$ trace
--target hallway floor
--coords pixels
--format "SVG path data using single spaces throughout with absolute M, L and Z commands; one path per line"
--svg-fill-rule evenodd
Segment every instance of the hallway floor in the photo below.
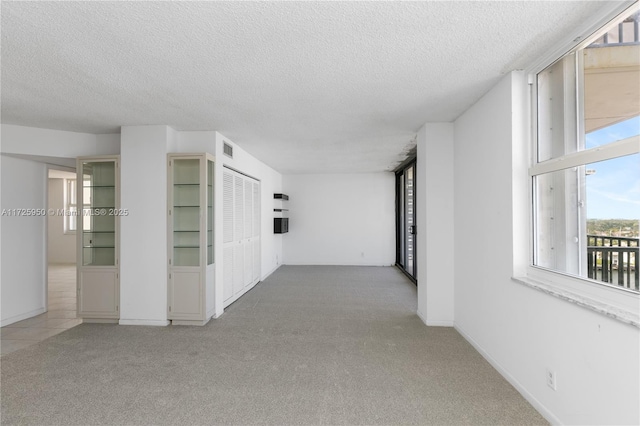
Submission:
M 76 316 L 76 266 L 72 264 L 51 264 L 48 269 L 48 311 L 40 315 L 0 328 L 1 337 L 0 346 L 2 356 L 32 345 L 78 325 L 83 321 Z

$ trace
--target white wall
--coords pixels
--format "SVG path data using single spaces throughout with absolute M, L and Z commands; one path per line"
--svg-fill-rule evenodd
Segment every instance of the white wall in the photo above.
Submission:
M 78 156 L 119 154 L 120 137 L 116 134 L 99 135 L 29 127 L 5 124 L 1 124 L 2 136 L 2 153 L 34 155 L 34 156 L 74 158 Z
M 4 326 L 41 313 L 45 311 L 46 272 L 45 257 L 45 216 L 14 216 L 8 213 L 2 215 L 0 227 L 1 239 L 0 255 L 1 261 L 0 271 L 1 295 L 1 325 Z M 4 156 L 0 157 L 0 183 L 1 187 L 0 210 L 9 209 L 47 209 L 46 197 L 47 170 L 45 164 Z
M 376 173 L 347 174 L 295 175 L 284 175 L 283 180 L 284 193 L 290 196 L 290 200 L 282 203 L 284 208 L 289 208 L 289 233 L 284 234 L 283 264 L 343 265 L 395 265 L 395 175 L 389 172 Z
M 454 326 L 454 278 L 456 271 L 454 264 L 454 180 L 453 168 L 454 138 L 453 123 L 427 123 L 419 131 L 417 137 L 416 215 L 417 235 L 417 244 L 418 314 L 428 326 Z
M 216 131 L 180 131 L 175 133 L 175 145 L 173 151 L 186 154 L 191 153 L 209 153 L 215 156 L 216 150 Z
M 48 263 L 76 263 L 76 233 L 71 233 L 65 234 L 64 229 L 64 221 L 65 217 L 62 215 L 48 215 L 48 246 L 47 259 Z M 48 208 L 58 211 L 64 209 L 64 179 L 58 178 L 48 178 Z
M 455 122 L 454 180 L 455 260 L 455 325 L 551 422 L 569 424 L 639 424 L 640 376 L 640 334 L 637 328 L 521 285 L 511 280 L 513 269 L 513 254 L 528 249 L 513 244 L 522 245 L 522 229 L 513 230 L 512 224 L 521 226 L 527 222 L 520 216 L 527 211 L 513 209 L 513 200 L 518 197 L 512 186 L 515 157 L 516 175 L 525 177 L 516 180 L 518 187 L 526 177 L 526 171 L 511 148 L 526 149 L 518 135 L 522 132 L 511 124 L 524 122 L 526 106 L 522 99 L 526 84 L 521 73 L 514 73 L 506 77 Z M 546 386 L 545 376 L 547 367 L 557 374 L 557 391 Z

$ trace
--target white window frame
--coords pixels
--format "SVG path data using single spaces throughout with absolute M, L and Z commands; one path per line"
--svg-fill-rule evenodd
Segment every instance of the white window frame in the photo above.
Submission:
M 78 189 L 76 179 L 66 179 L 65 177 L 64 182 L 64 234 L 75 234 L 77 229 L 77 220 L 78 216 L 71 216 L 71 207 L 75 206 L 77 211 L 77 197 L 71 197 L 70 190 L 69 186 L 70 186 L 72 181 L 76 183 L 76 196 Z M 76 229 L 71 229 L 71 220 L 73 217 L 76 221 Z
M 637 0 L 605 5 L 598 16 L 594 16 L 590 21 L 586 21 L 552 52 L 525 70 L 530 88 L 523 110 L 528 111 L 528 135 L 524 135 L 528 142 L 528 153 L 519 156 L 528 157 L 527 179 L 528 187 L 528 214 L 520 211 L 518 200 L 514 196 L 514 214 L 528 215 L 529 230 L 527 238 L 521 238 L 514 233 L 514 248 L 527 244 L 528 250 L 518 249 L 514 251 L 514 281 L 571 303 L 597 312 L 630 325 L 640 328 L 640 294 L 618 287 L 540 267 L 534 265 L 534 205 L 533 176 L 558 169 L 564 169 L 577 165 L 587 164 L 638 152 L 638 137 L 631 138 L 600 147 L 566 155 L 560 159 L 553 159 L 537 163 L 537 100 L 536 83 L 537 75 L 551 65 L 573 51 L 583 49 L 598 38 L 594 35 L 622 14 L 631 12 L 639 6 Z M 518 179 L 514 175 L 514 186 Z M 518 156 L 517 150 L 513 158 Z M 529 256 L 525 261 L 524 256 Z

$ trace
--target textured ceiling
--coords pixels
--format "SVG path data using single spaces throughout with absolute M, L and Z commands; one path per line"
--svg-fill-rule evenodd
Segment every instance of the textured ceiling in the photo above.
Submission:
M 2 123 L 93 133 L 117 133 L 122 125 L 167 124 L 179 130 L 217 130 L 282 173 L 361 172 L 388 170 L 405 158 L 417 130 L 426 122 L 454 120 L 508 72 L 528 65 L 603 4 L 594 1 L 428 2 L 1 2 L 2 62 L 1 97 Z

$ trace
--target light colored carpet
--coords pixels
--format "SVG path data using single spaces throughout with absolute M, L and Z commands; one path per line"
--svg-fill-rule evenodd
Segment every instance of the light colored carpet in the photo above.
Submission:
M 416 315 L 416 288 L 399 270 L 388 267 L 284 266 L 226 310 L 224 315 L 203 327 L 149 327 L 83 324 L 30 347 L 11 353 L 1 359 L 2 424 L 79 425 L 107 424 L 112 425 L 309 424 L 431 424 L 435 425 L 486 424 L 494 425 L 547 424 L 543 418 L 453 329 L 426 327 Z

